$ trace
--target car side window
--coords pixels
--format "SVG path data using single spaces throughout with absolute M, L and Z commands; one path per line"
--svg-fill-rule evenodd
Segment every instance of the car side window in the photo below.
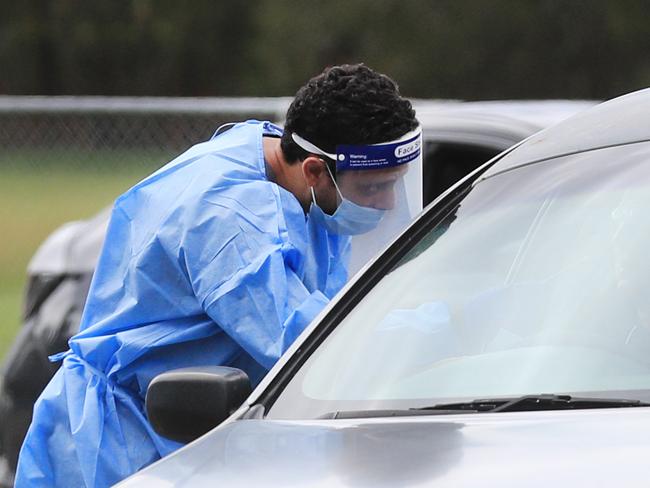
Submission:
M 501 152 L 502 148 L 468 144 L 433 141 L 426 141 L 425 146 L 425 155 L 423 167 L 423 185 L 424 205 L 428 204 L 444 191 L 476 168 Z

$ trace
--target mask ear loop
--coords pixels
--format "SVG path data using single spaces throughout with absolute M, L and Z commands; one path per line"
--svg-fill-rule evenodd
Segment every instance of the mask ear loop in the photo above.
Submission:
M 323 160 L 321 159 L 323 162 L 326 168 L 338 194 L 341 200 L 342 203 L 344 199 L 344 198 L 333 176 L 328 164 Z M 312 196 L 312 200 L 315 205 L 318 206 L 315 195 L 314 187 L 310 185 L 310 191 Z
M 316 201 L 315 193 L 313 187 L 314 186 L 310 186 L 311 196 L 312 194 L 312 200 L 315 205 L 318 205 Z
M 341 201 L 342 202 L 343 202 L 344 198 L 340 190 L 332 173 L 327 162 L 321 159 L 323 162 L 331 179 L 333 183 Z M 312 191 L 313 193 L 313 188 Z

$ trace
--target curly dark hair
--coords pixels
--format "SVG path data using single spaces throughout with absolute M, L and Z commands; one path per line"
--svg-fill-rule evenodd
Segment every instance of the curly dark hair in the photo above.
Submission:
M 291 134 L 295 133 L 327 152 L 334 153 L 338 144 L 373 144 L 395 139 L 416 128 L 418 124 L 411 103 L 400 95 L 397 84 L 387 76 L 379 73 L 362 64 L 329 67 L 319 75 L 309 80 L 297 93 L 287 112 L 283 135 L 281 141 L 281 147 L 287 161 L 293 163 L 304 159 L 309 155 L 293 141 Z

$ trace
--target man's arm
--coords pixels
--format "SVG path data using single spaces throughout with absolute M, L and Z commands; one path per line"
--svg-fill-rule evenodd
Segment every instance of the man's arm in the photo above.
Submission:
M 259 219 L 253 219 L 236 211 L 222 207 L 218 211 L 219 217 L 198 224 L 187 233 L 183 245 L 188 276 L 197 298 L 208 315 L 235 341 L 258 362 L 269 370 L 281 355 L 328 302 L 328 298 L 318 290 L 310 293 L 293 267 L 298 266 L 295 247 L 277 232 L 278 223 L 273 216 L 261 224 Z

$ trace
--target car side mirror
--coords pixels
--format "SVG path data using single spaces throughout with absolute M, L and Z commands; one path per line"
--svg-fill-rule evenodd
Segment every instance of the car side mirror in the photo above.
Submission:
M 159 435 L 179 442 L 186 443 L 196 439 L 221 423 L 237 409 L 253 391 L 247 374 L 237 368 L 218 366 L 177 369 L 161 374 L 152 380 L 147 390 L 145 406 L 149 421 Z

